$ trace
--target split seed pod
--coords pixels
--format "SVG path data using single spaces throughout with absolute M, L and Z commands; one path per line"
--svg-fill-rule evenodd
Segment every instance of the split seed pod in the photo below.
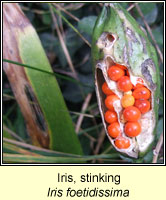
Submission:
M 147 153 L 152 146 L 155 138 L 156 126 L 158 118 L 159 97 L 160 85 L 159 69 L 158 66 L 157 56 L 154 48 L 149 41 L 145 32 L 137 23 L 133 17 L 117 3 L 105 4 L 101 13 L 96 22 L 93 33 L 92 50 L 92 55 L 95 77 L 96 91 L 99 108 L 102 118 L 106 133 L 110 141 L 116 150 L 129 156 L 135 158 L 141 157 Z M 117 85 L 117 82 L 110 79 L 108 75 L 108 68 L 117 64 L 123 65 L 126 71 L 134 88 L 141 78 L 144 87 L 150 91 L 151 95 L 149 99 L 150 105 L 150 109 L 147 113 L 142 113 L 141 117 L 138 121 L 141 126 L 141 131 L 139 135 L 135 137 L 128 137 L 125 133 L 125 121 L 123 115 L 123 111 L 124 109 L 121 104 L 121 100 L 125 92 L 120 91 Z M 110 137 L 107 130 L 109 124 L 105 121 L 104 116 L 105 112 L 108 110 L 105 104 L 106 95 L 102 91 L 102 86 L 105 81 L 110 89 L 119 97 L 119 100 L 115 101 L 113 105 L 118 117 L 118 121 L 120 125 L 121 132 L 121 136 L 129 140 L 131 145 L 127 148 L 120 148 L 116 147 L 114 138 Z M 133 88 L 129 93 L 129 94 L 133 92 Z

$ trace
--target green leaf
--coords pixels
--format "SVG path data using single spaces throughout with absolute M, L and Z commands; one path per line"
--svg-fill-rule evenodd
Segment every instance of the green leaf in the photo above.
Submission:
M 19 107 L 17 107 L 17 116 L 15 122 L 14 121 L 15 132 L 18 133 L 19 136 L 25 140 L 27 138 L 27 134 L 25 126 L 24 119 L 21 112 Z
M 123 155 L 120 155 L 121 158 L 127 162 L 132 163 L 133 163 L 134 159 L 127 157 Z
M 125 9 L 127 9 L 129 7 L 129 3 L 125 2 L 121 2 L 120 5 Z
M 3 146 L 4 150 L 3 152 L 5 153 L 3 159 L 5 162 L 9 162 L 32 163 L 30 162 L 37 163 L 58 163 L 56 162 L 63 163 L 78 163 L 88 161 L 95 159 L 99 159 L 106 160 L 111 162 L 115 161 L 111 159 L 119 158 L 119 154 L 115 153 L 108 154 L 92 155 L 80 155 L 65 153 L 46 149 L 39 147 L 34 146 L 26 143 L 4 138 L 3 140 L 4 144 Z M 23 158 L 25 158 L 25 162 L 24 160 Z
M 48 13 L 42 15 L 42 20 L 45 25 L 50 25 L 52 21 L 50 14 L 46 14 Z
M 79 163 L 84 162 L 89 160 L 98 159 L 105 159 L 109 161 L 112 158 L 116 158 L 118 157 L 117 154 L 107 155 L 92 156 L 80 157 L 58 157 L 35 155 L 37 156 L 27 155 L 17 154 L 3 153 L 3 162 L 23 163 Z
M 41 35 L 40 33 L 40 38 L 44 47 L 48 52 L 51 51 L 55 52 L 56 57 L 57 56 L 62 67 L 66 67 L 67 65 L 67 61 L 64 52 L 58 39 L 58 38 L 53 35 L 49 33 L 42 33 Z M 77 34 L 70 28 L 66 30 L 66 34 L 65 41 L 66 45 L 72 59 L 74 59 L 74 54 L 75 54 L 77 50 L 79 50 L 82 45 L 84 44 L 83 42 Z M 58 49 L 57 47 L 58 45 Z
M 146 2 L 148 3 L 139 3 L 140 8 L 144 16 L 146 21 L 147 21 L 148 24 L 152 24 L 156 21 L 158 13 L 158 9 L 157 8 L 156 3 L 152 3 Z M 141 25 L 144 26 L 144 23 L 143 23 L 141 18 L 139 17 L 138 20 Z M 139 14 L 137 15 L 139 16 Z
M 15 138 L 16 139 L 20 141 L 24 142 L 24 140 L 14 132 L 10 129 L 4 124 L 3 125 L 3 139 L 6 138 L 7 138 L 7 141 L 9 139 L 10 140 Z
M 70 77 L 68 77 L 64 75 L 59 74 L 52 71 L 51 72 L 49 71 L 44 70 L 36 67 L 24 64 L 10 60 L 6 59 L 3 59 L 3 62 L 7 62 L 10 63 L 18 65 L 16 66 L 26 67 L 33 70 L 37 70 L 39 72 L 45 73 L 50 75 L 55 76 L 58 78 L 69 81 L 75 83 L 76 83 L 83 86 L 93 88 L 92 86 L 87 84 L 83 84 L 79 81 Z
M 76 154 L 82 154 L 82 149 L 78 137 L 75 132 L 72 120 L 70 116 L 62 94 L 56 79 L 53 75 L 53 71 L 47 58 L 38 36 L 35 30 L 25 15 L 21 11 L 21 9 L 18 4 L 5 4 L 4 9 L 5 16 L 4 25 L 4 29 L 6 34 L 4 38 L 4 52 L 5 50 L 4 58 L 9 60 L 10 58 L 25 65 L 35 66 L 37 70 L 33 70 L 30 68 L 23 68 L 17 73 L 17 66 L 12 64 L 5 65 L 4 69 L 8 77 L 14 91 L 15 96 L 21 108 L 23 115 L 26 120 L 28 130 L 31 136 L 33 144 L 42 145 L 48 148 L 58 150 L 62 152 L 68 152 Z M 10 79 L 11 76 L 17 75 L 16 78 Z
M 3 137 L 5 137 L 9 139 L 13 139 L 13 138 L 9 132 L 7 130 L 3 129 Z M 4 125 L 3 124 L 3 126 L 4 126 Z
M 64 88 L 63 94 L 66 100 L 67 100 L 74 103 L 78 103 L 82 101 L 83 101 L 83 95 L 81 93 L 80 87 L 77 85 L 73 83 L 66 83 L 65 86 L 65 90 Z M 84 75 L 77 73 L 78 77 L 81 82 L 92 86 L 91 88 L 89 87 L 82 87 L 83 89 L 84 95 L 86 92 L 86 94 L 93 91 L 94 89 L 94 83 L 93 76 L 91 74 L 85 75 Z
M 4 153 L 3 156 L 3 161 L 6 162 L 23 163 L 75 163 L 79 162 L 79 164 L 82 160 L 77 158 L 61 157 L 56 157 L 40 156 L 32 156 L 26 155 L 12 154 Z
M 163 118 L 160 118 L 159 122 L 158 120 L 157 129 L 157 139 L 158 141 L 161 134 L 162 132 L 163 134 Z
M 156 28 L 152 29 L 152 33 L 155 38 L 156 41 L 159 46 L 160 44 L 160 47 L 163 47 L 163 24 L 160 24 L 162 25 L 155 27 Z
M 163 105 L 163 101 L 160 100 L 159 109 L 159 113 L 158 113 L 160 116 L 163 115 L 163 110 L 164 112 Z
M 39 104 L 44 115 L 45 120 L 47 124 L 49 133 L 50 141 L 50 148 L 64 152 L 76 153 L 80 154 L 82 151 L 77 137 L 75 133 L 74 128 L 62 95 L 59 87 L 55 77 L 45 73 L 41 73 L 37 71 L 32 70 L 28 68 L 25 68 L 25 71 L 28 78 L 29 79 L 39 103 Z M 35 66 L 40 69 L 47 71 L 52 72 L 50 65 L 36 33 L 31 27 L 25 27 L 25 33 L 20 31 L 18 35 L 18 39 L 19 45 L 20 56 L 24 64 Z
M 152 150 L 146 154 L 143 159 L 145 163 L 152 163 L 153 155 L 153 151 Z
M 90 35 L 92 35 L 93 30 L 97 17 L 95 16 L 87 16 L 89 17 L 85 17 L 78 22 L 78 28 L 82 31 Z
M 57 14 L 68 24 L 68 26 L 72 28 L 78 35 L 78 37 L 79 35 L 81 39 L 82 37 L 82 41 L 83 39 L 85 43 L 90 47 L 91 47 L 91 45 L 81 34 L 67 19 L 67 18 L 60 13 L 56 8 L 51 6 L 51 3 L 50 5 L 56 13 Z

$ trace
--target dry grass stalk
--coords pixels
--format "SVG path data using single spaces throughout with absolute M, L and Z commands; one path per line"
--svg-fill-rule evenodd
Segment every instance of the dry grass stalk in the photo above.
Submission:
M 70 56 L 69 52 L 67 48 L 64 40 L 61 33 L 58 25 L 57 20 L 55 16 L 51 7 L 50 6 L 51 15 L 56 29 L 58 36 L 60 42 L 62 47 L 68 63 L 70 68 L 73 73 L 74 77 L 78 80 L 77 74 L 76 72 Z
M 91 99 L 92 95 L 92 93 L 89 93 L 86 98 L 84 102 L 82 107 L 81 112 L 84 112 L 87 108 Z M 84 118 L 84 114 L 81 114 L 78 119 L 77 122 L 75 130 L 77 134 L 79 131 Z

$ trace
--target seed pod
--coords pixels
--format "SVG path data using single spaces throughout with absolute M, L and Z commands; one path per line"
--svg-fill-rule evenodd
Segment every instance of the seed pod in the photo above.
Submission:
M 110 141 L 116 150 L 129 156 L 134 158 L 138 158 L 144 155 L 148 152 L 155 138 L 155 131 L 158 118 L 158 114 L 160 83 L 159 71 L 157 57 L 155 50 L 149 41 L 145 33 L 130 14 L 117 3 L 109 3 L 104 6 L 102 11 L 96 22 L 93 33 L 92 48 L 92 58 L 95 77 L 96 92 L 99 108 L 107 135 Z M 134 90 L 138 88 L 139 85 L 149 91 L 150 97 L 148 96 L 150 104 L 150 109 L 145 113 L 141 113 L 141 118 L 137 120 L 141 126 L 139 135 L 131 138 L 125 134 L 125 124 L 126 122 L 123 116 L 123 112 L 124 108 L 121 104 L 122 97 L 126 94 L 132 94 Z M 113 103 L 114 110 L 117 114 L 121 130 L 121 136 L 119 137 L 129 140 L 127 147 L 123 148 L 115 145 L 121 139 L 119 138 L 115 138 L 110 137 L 107 130 L 109 125 L 104 118 L 104 114 L 108 109 L 105 105 L 106 96 L 102 91 L 102 86 L 105 81 L 108 86 L 119 98 L 118 100 Z M 109 79 L 108 72 L 109 67 L 117 65 L 124 66 L 125 76 L 129 77 L 131 83 L 128 88 L 123 91 L 118 88 L 118 84 L 123 86 L 125 79 L 123 77 L 123 83 L 117 83 L 121 80 L 116 81 Z

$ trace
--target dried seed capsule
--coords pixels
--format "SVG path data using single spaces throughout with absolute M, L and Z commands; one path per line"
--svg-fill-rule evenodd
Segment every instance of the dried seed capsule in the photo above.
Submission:
M 154 48 L 150 43 L 146 35 L 140 28 L 136 21 L 130 16 L 130 14 L 117 3 L 109 3 L 104 6 L 102 11 L 96 22 L 93 33 L 92 44 L 92 55 L 95 77 L 96 92 L 100 111 L 105 129 L 108 137 L 111 143 L 116 149 L 118 151 L 131 157 L 139 158 L 147 153 L 151 147 L 155 137 L 155 129 L 158 117 L 158 99 L 160 88 L 159 70 L 156 53 Z M 142 99 L 146 100 L 149 99 L 150 105 L 150 109 L 144 114 L 140 115 L 141 110 L 135 119 L 135 120 L 139 118 L 139 122 L 127 122 L 123 118 L 123 112 L 125 107 L 127 104 L 123 107 L 122 100 L 124 95 L 130 95 L 125 93 L 130 91 L 132 89 L 132 95 L 136 101 Z M 104 118 L 104 114 L 109 107 L 117 113 L 119 125 L 120 125 L 121 135 L 114 139 L 108 134 L 108 129 L 107 124 Z M 119 100 L 110 106 L 107 95 L 106 100 L 101 88 L 104 81 L 108 84 L 110 89 L 113 90 Z M 125 71 L 125 75 L 117 80 L 111 79 L 108 74 L 108 69 L 113 66 L 115 66 Z M 131 128 L 133 125 L 137 126 L 137 131 L 130 133 L 127 127 Z M 136 137 L 131 140 L 130 137 Z M 122 66 L 120 68 L 118 62 Z M 136 116 L 132 112 L 132 116 Z M 122 145 L 126 143 L 126 146 Z
M 126 70 L 126 75 L 130 77 L 130 75 L 128 70 Z
M 123 65 L 118 64 L 114 65 L 124 70 L 128 70 L 127 69 L 124 65 Z
M 136 88 L 144 87 L 144 84 L 142 83 L 144 83 L 142 79 L 140 78 L 137 79 L 137 84 L 132 88 L 134 89 L 138 89 Z

